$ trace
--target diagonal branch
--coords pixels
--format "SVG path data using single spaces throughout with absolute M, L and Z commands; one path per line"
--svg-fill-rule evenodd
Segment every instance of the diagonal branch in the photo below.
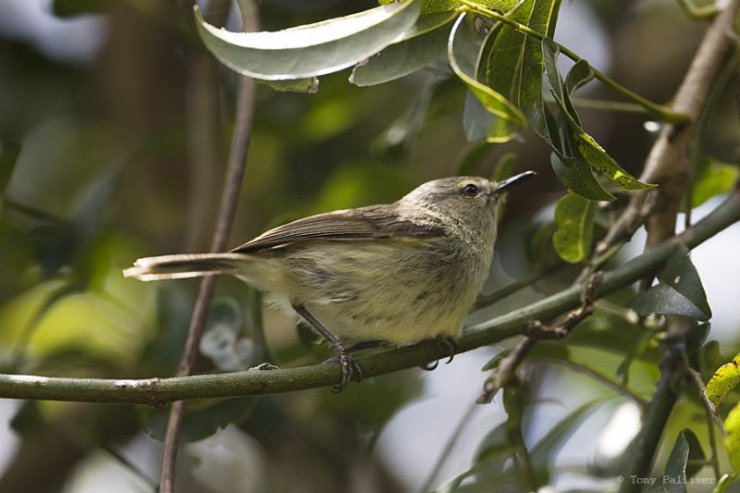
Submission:
M 341 377 L 338 364 L 320 364 L 306 367 L 266 371 L 250 370 L 225 374 L 200 375 L 159 379 L 127 380 L 47 377 L 24 375 L 0 375 L 0 398 L 7 398 L 149 405 L 160 406 L 173 401 L 201 398 L 234 397 L 294 391 L 333 385 Z M 605 296 L 633 283 L 660 268 L 674 251 L 677 243 L 693 248 L 740 220 L 740 190 L 739 189 L 709 215 L 678 236 L 607 273 L 594 292 L 595 299 Z M 579 306 L 583 287 L 576 285 L 527 306 L 468 328 L 458 342 L 458 352 L 464 352 L 522 334 L 530 322 L 537 319 L 548 319 Z M 448 356 L 448 349 L 434 342 L 425 342 L 416 345 L 393 349 L 357 359 L 365 375 L 370 377 L 419 366 L 432 360 Z

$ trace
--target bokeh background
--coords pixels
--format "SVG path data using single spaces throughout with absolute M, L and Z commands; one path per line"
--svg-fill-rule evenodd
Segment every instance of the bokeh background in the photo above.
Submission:
M 144 284 L 121 278 L 121 270 L 139 256 L 205 250 L 209 243 L 220 195 L 234 112 L 235 75 L 216 63 L 194 34 L 190 2 L 171 0 L 0 0 L 0 136 L 4 152 L 19 143 L 21 150 L 0 202 L 0 362 L 7 373 L 133 378 L 173 375 L 181 351 L 197 281 Z M 321 211 L 392 201 L 424 181 L 470 169 L 488 176 L 503 154 L 515 152 L 519 170 L 535 169 L 539 176 L 511 196 L 488 293 L 534 271 L 555 258 L 547 243 L 531 248 L 532 237 L 552 221 L 554 201 L 565 192 L 549 168 L 549 150 L 531 134 L 502 146 L 468 141 L 461 121 L 466 91 L 456 79 L 431 82 L 422 73 L 368 89 L 350 85 L 346 71 L 321 78 L 318 94 L 281 93 L 259 85 L 246 175 L 230 245 L 234 246 L 281 222 Z M 484 435 L 507 418 L 499 400 L 488 406 L 473 406 L 486 374 L 479 369 L 502 348 L 483 348 L 428 373 L 416 369 L 369 380 L 337 396 L 324 389 L 261 398 L 194 403 L 178 472 L 178 491 L 226 492 L 231 491 L 414 491 L 426 483 L 436 487 L 468 468 Z M 165 411 L 128 407 L 0 400 L 0 491 L 151 492 L 158 473 Z M 689 19 L 674 1 L 596 1 L 563 3 L 556 38 L 632 89 L 658 102 L 668 102 L 690 61 L 706 23 Z M 553 458 L 574 470 L 552 480 L 563 489 L 594 480 L 594 470 L 607 473 L 639 425 L 637 407 L 592 380 L 562 366 L 541 363 L 528 368 L 534 392 L 543 403 L 528 419 L 527 441 L 533 443 L 583 402 L 603 401 L 595 412 L 584 413 Z M 710 338 L 722 342 L 722 353 L 731 356 L 740 348 L 740 265 L 736 260 L 740 231 L 737 224 L 697 250 L 693 256 L 715 315 Z M 248 337 L 251 320 L 247 288 L 232 279 L 221 280 L 208 340 L 227 340 L 229 351 L 214 350 L 199 363 L 204 368 L 238 369 L 258 363 Z M 638 175 L 655 133 L 646 115 L 582 110 L 584 125 L 624 167 Z M 262 27 L 270 31 L 375 7 L 372 1 L 320 0 L 305 2 L 266 0 L 259 4 Z M 264 314 L 269 350 L 277 363 L 288 366 L 319 361 L 323 354 L 290 320 L 268 310 Z M 718 162 L 738 162 L 738 112 L 729 91 L 706 138 L 705 148 Z M 474 317 L 474 321 L 511 309 L 567 286 L 576 269 L 559 267 L 541 281 Z M 238 19 L 228 2 L 216 3 L 213 21 L 238 30 Z M 657 376 L 647 370 L 632 377 L 637 391 L 649 396 Z M 613 97 L 607 89 L 591 83 L 582 94 L 596 99 Z M 582 356 L 617 366 L 619 359 L 603 351 Z M 638 234 L 626 254 L 640 252 L 643 240 Z M 717 198 L 695 211 L 695 218 L 717 206 Z M 445 449 L 452 451 L 441 465 L 435 463 Z M 604 479 L 604 490 L 615 487 L 612 479 Z M 594 323 L 611 323 L 601 315 Z

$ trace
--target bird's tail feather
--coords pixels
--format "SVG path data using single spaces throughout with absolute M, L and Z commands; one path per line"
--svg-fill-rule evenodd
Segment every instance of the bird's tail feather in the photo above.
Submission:
M 124 277 L 133 277 L 143 281 L 150 281 L 198 277 L 215 274 L 236 273 L 240 266 L 250 259 L 249 255 L 237 253 L 207 253 L 205 254 L 179 254 L 140 258 L 134 262 L 134 266 L 123 271 Z

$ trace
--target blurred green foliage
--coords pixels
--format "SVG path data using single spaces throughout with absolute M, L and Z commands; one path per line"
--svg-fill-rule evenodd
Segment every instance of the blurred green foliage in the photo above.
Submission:
M 173 2 L 57 0 L 44 15 L 48 22 L 74 22 L 89 12 L 100 13 L 98 31 L 90 31 L 87 42 L 97 46 L 91 58 L 65 59 L 54 55 L 39 42 L 44 30 L 29 25 L 25 39 L 0 28 L 0 315 L 0 364 L 5 372 L 88 377 L 166 377 L 176 372 L 197 284 L 193 281 L 142 284 L 119 275 L 137 256 L 207 249 L 220 195 L 234 114 L 235 75 L 217 64 L 196 35 L 190 4 Z M 395 200 L 422 181 L 459 172 L 490 176 L 495 165 L 513 151 L 519 167 L 540 172 L 527 194 L 511 194 L 497 252 L 499 266 L 486 289 L 502 288 L 508 277 L 536 279 L 499 306 L 518 305 L 569 285 L 578 270 L 561 264 L 552 243 L 556 233 L 554 205 L 565 191 L 556 178 L 580 195 L 602 200 L 612 198 L 594 176 L 583 153 L 596 153 L 612 178 L 636 175 L 653 138 L 642 126 L 646 115 L 577 109 L 573 92 L 593 76 L 587 64 L 575 65 L 561 80 L 554 47 L 534 67 L 541 71 L 547 62 L 554 93 L 539 126 L 506 143 L 485 143 L 495 123 L 443 61 L 393 80 L 405 64 L 377 66 L 382 56 L 355 70 L 355 84 L 373 68 L 390 82 L 360 88 L 348 82 L 350 70 L 321 77 L 317 94 L 278 92 L 259 84 L 247 172 L 230 245 L 236 245 L 269 227 L 311 213 Z M 660 320 L 637 318 L 623 307 L 636 293 L 630 287 L 607 300 L 565 340 L 543 342 L 528 356 L 521 381 L 503 393 L 504 421 L 473 430 L 478 447 L 469 469 L 437 480 L 450 491 L 522 491 L 552 484 L 573 472 L 594 491 L 613 491 L 617 468 L 583 461 L 568 469 L 557 458 L 569 446 L 582 449 L 598 440 L 582 430 L 628 401 L 642 408 L 654 395 L 663 341 Z M 263 475 L 269 491 L 355 491 L 360 477 L 369 491 L 408 491 L 410 478 L 372 448 L 398 411 L 432 398 L 418 372 L 410 371 L 365 381 L 336 396 L 323 389 L 252 399 L 191 403 L 185 440 L 204 439 L 219 430 L 238 430 L 265 464 Z M 164 411 L 54 403 L 22 404 L 12 424 L 20 439 L 0 477 L 0 491 L 59 491 L 80 465 L 96 453 L 130 445 L 146 433 L 161 436 Z M 610 38 L 614 76 L 650 99 L 670 100 L 703 27 L 682 16 L 676 4 L 653 2 L 628 15 L 624 2 L 602 1 L 567 8 L 593 8 L 594 27 Z M 669 423 L 655 471 L 696 471 L 697 449 L 726 472 L 728 459 L 709 424 L 699 392 L 686 392 Z M 707 130 L 695 177 L 693 205 L 729 190 L 736 175 L 737 120 L 731 104 L 719 104 Z M 228 335 L 198 362 L 199 371 L 220 371 L 237 364 L 254 321 L 241 282 L 223 279 L 209 329 L 226 323 Z M 264 29 L 275 30 L 341 16 L 377 6 L 375 2 L 263 2 L 260 15 Z M 268 348 L 279 366 L 318 362 L 323 352 L 299 337 L 292 322 L 266 309 L 264 319 Z M 706 324 L 681 343 L 688 361 L 703 381 L 738 348 L 714 341 Z M 577 213 L 584 222 L 565 249 L 581 248 L 567 259 L 579 262 L 616 213 L 590 202 Z M 508 59 L 510 72 L 498 74 L 494 57 L 487 60 L 484 82 L 502 91 L 517 104 L 528 101 L 500 75 L 522 75 L 519 51 Z M 510 27 L 481 35 L 472 20 L 469 26 L 480 47 L 505 53 L 509 36 L 519 48 L 535 52 Z M 421 37 L 429 46 L 390 45 L 397 57 L 438 54 L 445 37 L 432 30 Z M 693 275 L 689 299 L 708 314 L 707 298 L 690 261 L 679 273 Z M 210 23 L 234 25 L 227 2 L 215 1 L 204 15 Z M 457 2 L 426 1 L 421 12 L 450 11 Z M 430 456 L 419 436 L 404 436 L 419 456 Z M 441 452 L 448 437 L 437 429 L 425 429 Z M 526 2 L 544 16 L 558 2 Z M 639 313 L 673 313 L 648 300 Z M 557 410 L 545 426 L 541 416 L 555 400 Z M 480 2 L 506 11 L 515 2 Z M 480 385 L 487 374 L 472 373 L 465 380 Z M 229 317 L 219 311 L 223 305 L 242 307 Z M 589 96 L 606 97 L 604 89 L 589 87 Z M 213 484 L 198 483 L 201 491 L 221 491 Z M 738 401 L 736 390 L 728 392 L 727 407 Z M 40 475 L 42 462 L 59 466 Z M 713 475 L 714 463 L 696 474 Z M 500 357 L 484 369 L 496 372 Z M 719 100 L 730 101 L 729 88 Z M 468 402 L 446 402 L 463 408 Z

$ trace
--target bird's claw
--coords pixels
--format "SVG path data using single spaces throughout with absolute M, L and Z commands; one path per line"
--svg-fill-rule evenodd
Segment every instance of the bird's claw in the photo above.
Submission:
M 362 370 L 349 353 L 345 350 L 338 350 L 336 355 L 326 362 L 337 362 L 340 364 L 341 372 L 341 378 L 339 383 L 331 388 L 334 393 L 338 393 L 346 388 L 353 376 L 354 376 L 357 382 L 361 381 L 363 374 Z

